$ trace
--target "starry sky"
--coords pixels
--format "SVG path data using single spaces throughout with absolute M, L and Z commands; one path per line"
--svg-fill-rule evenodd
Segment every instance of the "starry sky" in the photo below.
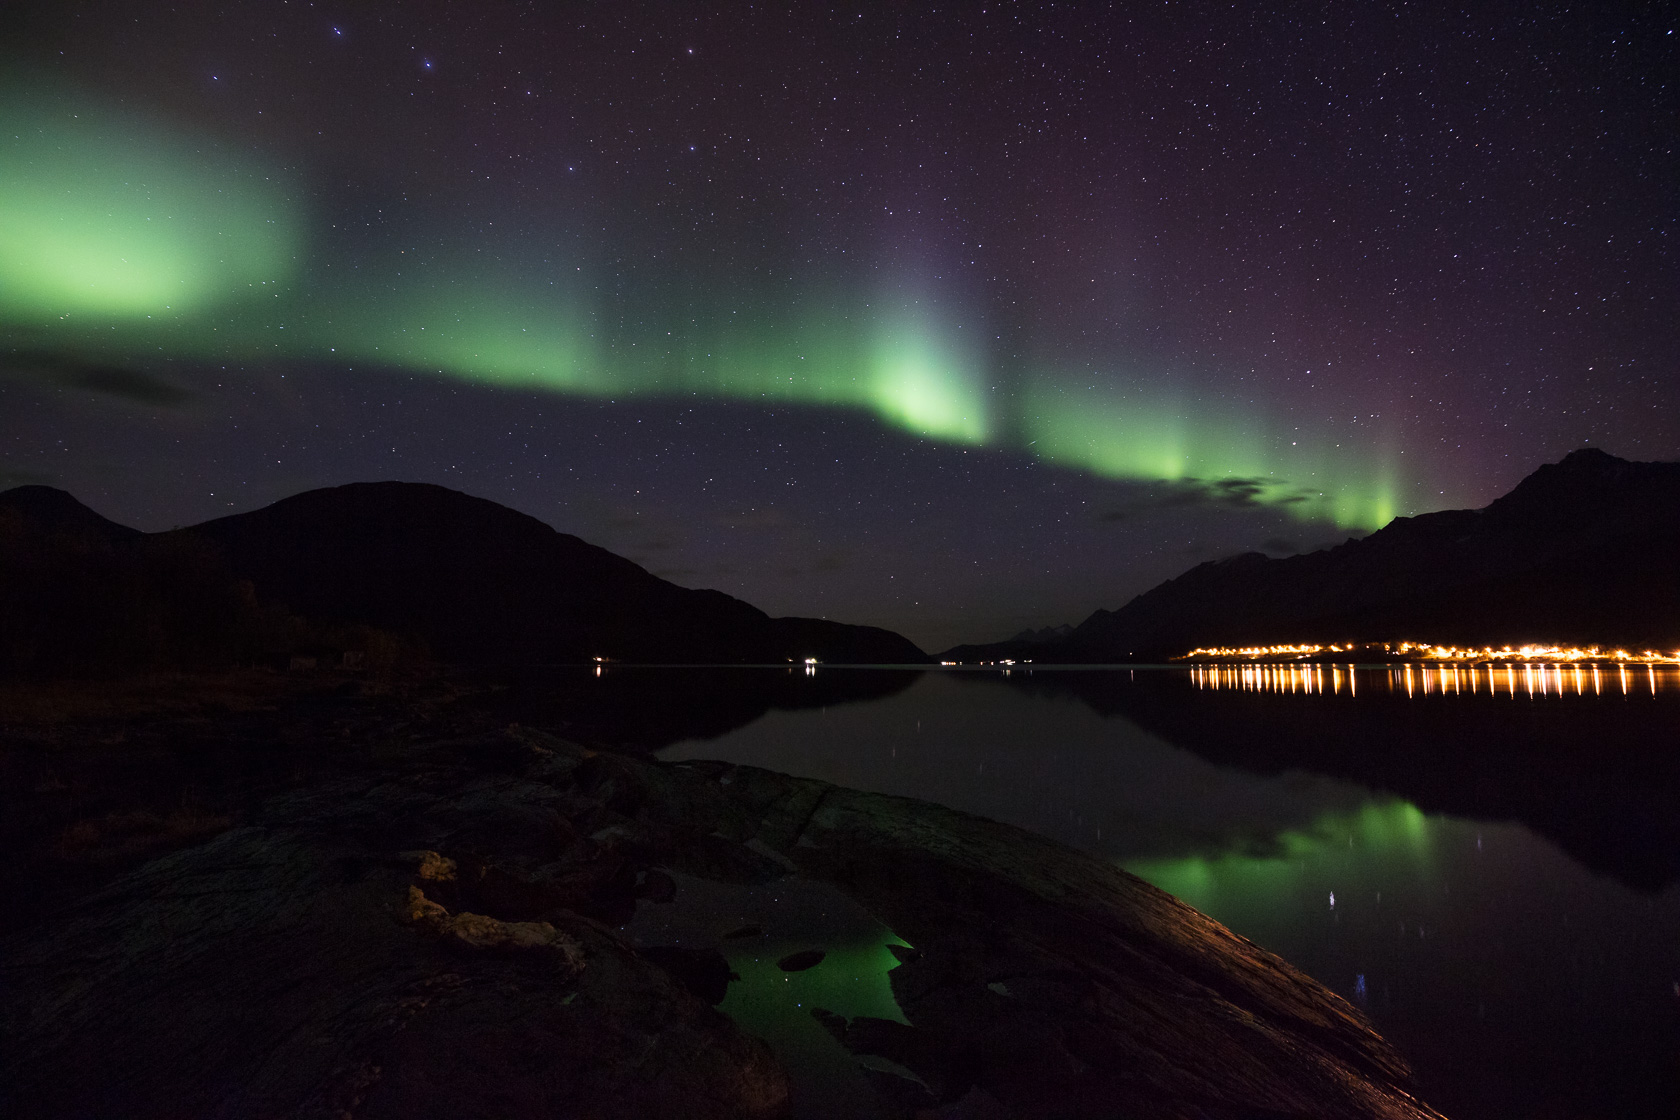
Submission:
M 1203 560 L 1253 548 L 1284 555 L 1371 531 L 1395 516 L 1487 503 L 1541 463 L 1588 444 L 1634 459 L 1680 459 L 1680 281 L 1674 256 L 1680 200 L 1680 20 L 1661 5 L 797 5 L 227 2 L 162 5 L 62 0 L 8 4 L 0 16 L 0 486 L 46 481 L 116 519 L 151 531 L 257 506 L 310 487 L 382 477 L 436 482 L 509 504 L 690 586 L 716 587 L 768 609 L 891 626 L 929 649 L 1083 619 Z

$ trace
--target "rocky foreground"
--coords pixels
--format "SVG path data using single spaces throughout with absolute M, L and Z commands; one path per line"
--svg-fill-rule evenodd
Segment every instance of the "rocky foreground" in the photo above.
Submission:
M 898 935 L 888 980 L 905 1021 L 808 1008 L 871 1096 L 867 1110 L 886 1117 L 1436 1117 L 1406 1091 L 1407 1066 L 1351 1005 L 1284 962 L 1146 883 L 1091 857 L 1015 828 L 934 806 L 721 763 L 666 764 L 585 749 L 536 730 L 516 728 L 381 751 L 373 760 L 274 794 L 220 832 L 143 863 L 0 941 L 0 1111 L 9 1116 L 242 1117 L 774 1117 L 809 1111 L 777 1053 L 715 1008 L 734 981 L 726 957 L 757 932 L 708 907 L 706 884 L 760 888 L 766 906 L 821 890 L 844 896 Z M 650 945 L 647 930 L 678 926 L 704 931 L 675 945 Z M 809 968 L 823 946 L 781 964 Z

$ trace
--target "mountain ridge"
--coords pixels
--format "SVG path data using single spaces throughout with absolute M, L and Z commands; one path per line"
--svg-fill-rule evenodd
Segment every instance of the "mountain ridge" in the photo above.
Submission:
M 250 635 L 263 611 L 269 616 L 261 643 L 272 647 L 287 627 L 297 645 L 300 619 L 319 628 L 370 627 L 419 644 L 445 660 L 478 663 L 563 663 L 595 660 L 726 664 L 816 659 L 832 662 L 920 663 L 927 654 L 893 631 L 802 617 L 775 618 L 718 590 L 679 588 L 624 558 L 496 503 L 431 484 L 378 481 L 307 491 L 259 509 L 161 533 L 145 534 L 105 519 L 63 491 L 33 485 L 0 492 L 0 619 L 13 639 L 0 653 L 0 666 L 75 659 L 75 643 L 99 643 L 97 615 L 132 619 L 128 629 L 161 631 L 146 659 L 169 661 L 172 621 L 191 615 L 219 649 Z M 78 613 L 79 623 L 66 629 L 53 613 Z M 43 642 L 57 650 L 50 658 L 40 654 Z
M 958 646 L 938 656 L 957 661 L 1013 659 L 1086 663 L 1174 657 L 1196 648 L 1412 640 L 1478 645 L 1541 640 L 1664 645 L 1680 642 L 1680 463 L 1632 463 L 1596 449 L 1582 449 L 1534 471 L 1511 491 L 1480 509 L 1443 511 L 1395 519 L 1372 535 L 1305 555 L 1273 559 L 1255 551 L 1204 563 L 1135 597 L 1117 610 L 1097 609 L 1062 640 L 1046 643 L 1006 642 Z

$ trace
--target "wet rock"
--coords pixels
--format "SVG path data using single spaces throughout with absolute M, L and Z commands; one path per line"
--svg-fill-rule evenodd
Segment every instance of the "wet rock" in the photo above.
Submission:
M 811 784 L 743 767 L 734 772 L 737 795 L 764 806 L 784 851 L 807 873 L 845 887 L 921 953 L 889 974 L 915 1040 L 883 1026 L 876 1035 L 893 1035 L 890 1054 L 951 1102 L 976 1088 L 1021 1116 L 1055 1115 L 1236 1116 L 1265 1112 L 1310 1117 L 1434 1115 L 1409 1094 L 1407 1066 L 1350 1005 L 1280 960 L 1162 892 L 1094 858 L 1014 828 L 921 803 L 826 786 L 813 799 Z M 863 1053 L 889 1048 L 879 1037 L 856 1040 Z M 1010 997 L 987 987 L 1005 981 Z
M 849 1023 L 845 1017 L 820 1007 L 811 1008 L 810 1014 L 826 1031 L 838 1041 L 844 1044 Z
M 894 1120 L 913 1120 L 926 1116 L 951 1117 L 952 1111 L 935 1112 L 939 1101 L 920 1081 L 891 1070 L 865 1067 L 864 1075 L 882 1106 L 883 1112 Z
M 641 949 L 641 955 L 666 970 L 686 988 L 706 1003 L 715 1006 L 725 999 L 729 982 L 740 979 L 718 949 L 699 949 L 676 946 L 654 946 Z
M 497 914 L 451 913 L 416 884 L 416 866 L 391 852 L 439 848 L 425 794 L 415 791 L 411 815 L 393 815 L 381 851 L 345 851 L 345 831 L 319 827 L 334 817 L 331 806 L 363 803 L 367 785 L 347 784 L 289 803 L 308 828 L 273 819 L 152 862 L 77 903 L 62 919 L 0 943 L 0 1111 L 16 1118 L 117 1115 L 138 1119 L 235 1115 L 384 1118 L 608 1116 L 775 1117 L 787 1107 L 788 1078 L 769 1051 L 602 925 L 567 911 L 548 924 L 511 921 Z M 336 868 L 349 853 L 364 859 L 369 873 L 349 884 Z
M 818 949 L 811 949 L 797 952 L 783 957 L 776 962 L 778 968 L 785 972 L 795 972 L 807 970 L 819 964 L 826 956 L 825 951 Z
M 920 954 L 913 947 L 891 942 L 887 947 L 894 957 L 902 963 L 906 963 L 916 959 Z
M 961 1061 L 941 1047 L 933 1034 L 896 1021 L 859 1015 L 848 1023 L 842 1041 L 854 1053 L 882 1058 L 915 1073 L 923 1085 L 940 1098 L 954 1098 L 972 1083 L 972 1078 L 953 1070 Z M 961 1087 L 952 1091 L 954 1084 Z
M 676 894 L 676 882 L 671 876 L 657 869 L 650 869 L 642 872 L 637 886 L 636 897 L 660 904 L 674 902 Z
M 1294 1118 L 1305 1120 L 1424 1120 L 1437 1115 L 1410 1095 L 1406 1065 L 1355 1008 L 1276 957 L 1119 869 L 1033 834 L 924 803 L 853 791 L 746 767 L 667 765 L 599 754 L 524 728 L 379 754 L 251 807 L 240 826 L 156 858 L 0 941 L 0 1106 L 16 1117 L 253 1115 L 387 1118 L 588 1116 L 779 1117 L 789 1105 L 789 1079 L 768 1048 L 716 1011 L 732 975 L 717 948 L 689 944 L 635 951 L 616 928 L 676 875 L 723 884 L 795 883 L 846 896 L 916 948 L 892 945 L 891 989 L 907 1021 L 816 1016 L 858 1058 L 886 1116 Z M 815 948 L 781 958 L 783 970 L 814 967 L 825 953 Z

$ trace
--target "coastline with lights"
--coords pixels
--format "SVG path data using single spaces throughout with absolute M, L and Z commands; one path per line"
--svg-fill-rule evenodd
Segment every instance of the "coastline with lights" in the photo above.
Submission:
M 1235 647 L 1205 647 L 1194 649 L 1171 660 L 1182 662 L 1214 661 L 1221 662 L 1250 662 L 1281 659 L 1299 661 L 1322 660 L 1327 656 L 1347 656 L 1370 662 L 1420 661 L 1466 663 L 1528 663 L 1567 664 L 1600 662 L 1659 665 L 1680 665 L 1680 649 L 1669 652 L 1650 649 L 1638 651 L 1597 646 L 1567 646 L 1535 643 L 1531 644 L 1473 647 L 1421 642 L 1403 641 L 1399 642 L 1324 644 L 1282 644 Z
M 1077 624 L 1044 636 L 1031 628 L 1003 641 L 954 647 L 937 655 L 940 660 L 1099 664 L 1324 658 L 1374 661 L 1680 663 L 1680 606 L 1674 557 L 1680 556 L 1680 463 L 1629 461 L 1592 449 L 1581 449 L 1533 471 L 1512 490 L 1480 509 L 1446 510 L 1395 519 L 1368 537 L 1281 558 L 1255 552 L 1206 561 L 1134 597 L 1116 610 L 1098 609 Z

